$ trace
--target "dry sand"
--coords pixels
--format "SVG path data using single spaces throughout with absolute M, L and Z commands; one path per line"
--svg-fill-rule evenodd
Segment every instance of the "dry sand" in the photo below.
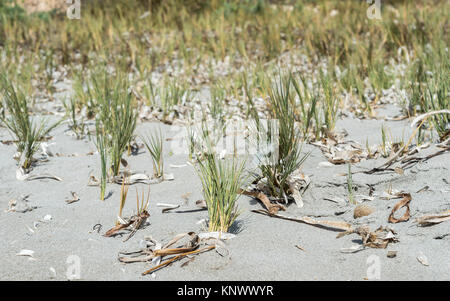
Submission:
M 190 231 L 201 232 L 201 227 L 197 222 L 207 217 L 207 211 L 162 214 L 156 203 L 184 204 L 183 194 L 190 192 L 189 202 L 179 210 L 195 209 L 195 201 L 202 198 L 200 182 L 192 166 L 171 168 L 170 164 L 186 164 L 187 155 L 171 155 L 169 147 L 165 147 L 166 172 L 174 174 L 175 180 L 151 185 L 149 224 L 124 243 L 122 237 L 107 238 L 100 235 L 113 226 L 118 209 L 120 185 L 108 184 L 107 191 L 113 194 L 103 202 L 99 200 L 99 188 L 87 186 L 89 174 L 99 176 L 99 154 L 84 155 L 95 150 L 93 142 L 75 139 L 66 134 L 67 125 L 62 125 L 53 132 L 51 151 L 64 155 L 52 157 L 34 167 L 33 174 L 47 173 L 62 177 L 62 182 L 48 180 L 20 181 L 16 179 L 16 162 L 12 158 L 16 146 L 0 144 L 0 254 L 0 280 L 66 280 L 72 254 L 80 259 L 80 280 L 362 280 L 373 275 L 374 263 L 379 262 L 379 280 L 450 280 L 450 221 L 428 227 L 418 227 L 414 219 L 424 214 L 441 212 L 450 209 L 450 192 L 449 153 L 431 159 L 405 171 L 403 175 L 391 172 L 373 175 L 355 174 L 353 180 L 358 189 L 357 194 L 368 194 L 368 183 L 372 185 L 380 196 L 388 187 L 412 193 L 410 221 L 392 225 L 387 222 L 390 211 L 398 200 L 383 200 L 378 197 L 366 203 L 377 209 L 372 215 L 355 220 L 353 216 L 354 204 L 339 205 L 324 199 L 336 196 L 347 198 L 346 177 L 336 175 L 347 171 L 347 164 L 320 168 L 318 163 L 326 160 L 319 148 L 305 144 L 304 151 L 313 151 L 303 167 L 303 172 L 311 177 L 312 183 L 304 195 L 304 208 L 298 208 L 293 204 L 289 206 L 286 215 L 306 215 L 317 219 L 340 220 L 357 225 L 368 224 L 374 230 L 384 224 L 398 231 L 399 242 L 390 244 L 386 249 L 365 249 L 356 253 L 344 254 L 340 250 L 362 242 L 358 235 L 348 235 L 337 240 L 335 232 L 305 224 L 272 218 L 249 211 L 262 208 L 261 203 L 243 195 L 238 202 L 243 212 L 233 229 L 237 236 L 226 243 L 231 255 L 222 257 L 213 251 L 199 255 L 188 266 L 180 267 L 182 261 L 156 272 L 156 276 L 141 276 L 141 272 L 151 267 L 150 263 L 121 264 L 117 259 L 118 251 L 138 250 L 142 239 L 147 236 L 166 242 L 177 234 Z M 338 121 L 337 128 L 346 128 L 350 138 L 364 145 L 367 138 L 371 144 L 381 142 L 380 128 L 383 120 L 360 120 L 347 117 Z M 143 150 L 137 156 L 125 157 L 133 170 L 151 174 L 152 170 L 149 154 Z M 30 193 L 29 202 L 36 209 L 23 213 L 5 211 L 10 200 Z M 410 129 L 407 120 L 384 122 L 395 137 L 409 137 Z M 131 187 L 123 216 L 131 214 L 135 207 L 135 188 Z M 354 171 L 360 166 L 371 167 L 384 163 L 384 158 L 355 164 Z M 70 191 L 75 191 L 81 200 L 69 205 L 64 201 L 70 197 Z M 383 109 L 380 114 L 394 116 L 397 109 L 393 106 Z M 162 125 L 166 139 L 177 134 L 168 126 Z M 155 123 L 145 123 L 138 126 L 138 132 L 160 125 Z M 34 250 L 34 257 L 16 256 L 23 249 Z M 10 135 L 4 128 L 0 128 L 0 140 L 10 140 Z M 426 256 L 430 266 L 422 265 L 416 258 L 422 254 Z M 99 222 L 103 226 L 99 234 L 91 229 Z M 396 258 L 386 258 L 389 250 L 397 251 Z M 49 214 L 53 219 L 34 224 Z M 415 193 L 427 184 L 430 190 Z M 422 156 L 432 152 L 431 148 L 423 151 Z M 146 186 L 138 183 L 139 192 Z M 297 249 L 295 245 L 301 246 L 304 250 Z

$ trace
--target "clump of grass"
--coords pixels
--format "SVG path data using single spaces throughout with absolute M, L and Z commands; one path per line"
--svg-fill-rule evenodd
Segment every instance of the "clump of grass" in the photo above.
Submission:
M 320 70 L 318 79 L 315 87 L 309 87 L 305 77 L 299 75 L 300 81 L 297 81 L 296 77 L 291 74 L 291 81 L 296 93 L 298 99 L 296 115 L 302 127 L 303 136 L 307 137 L 311 129 L 316 140 L 322 137 L 326 137 L 328 133 L 332 132 L 334 129 L 336 121 L 339 102 L 336 96 L 336 89 L 333 84 L 331 75 Z
M 449 73 L 450 68 L 448 66 L 447 73 L 442 70 L 437 71 L 433 79 L 428 80 L 426 87 L 426 91 L 424 97 L 423 109 L 425 112 L 432 111 L 437 111 L 450 108 L 450 93 L 449 88 L 450 84 Z M 432 123 L 434 127 L 438 134 L 439 138 L 443 139 L 449 135 L 450 131 L 450 118 L 448 114 L 436 114 L 431 117 Z
M 409 70 L 406 77 L 406 87 L 409 94 L 405 103 L 404 111 L 411 116 L 422 113 L 444 110 L 450 108 L 450 94 L 449 90 L 450 82 L 448 74 L 450 73 L 450 60 L 446 43 L 437 38 L 437 44 L 429 45 L 418 56 L 414 63 L 409 66 Z M 431 125 L 428 129 L 434 128 L 440 139 L 445 139 L 450 133 L 450 119 L 448 114 L 437 114 L 430 117 Z M 423 130 L 427 128 L 425 125 L 419 128 L 419 141 L 424 135 Z
M 193 162 L 194 160 L 196 148 L 196 133 L 191 124 L 191 119 L 188 123 L 188 125 L 186 128 L 186 137 L 188 149 L 189 154 L 188 155 L 189 161 Z
M 302 137 L 294 119 L 295 107 L 291 93 L 292 77 L 288 76 L 283 76 L 280 74 L 278 80 L 271 87 L 269 91 L 270 101 L 271 118 L 265 127 L 261 122 L 257 127 L 257 134 L 258 144 L 262 144 L 263 152 L 257 156 L 258 162 L 258 166 L 263 177 L 267 179 L 268 188 L 273 196 L 287 200 L 289 187 L 287 182 L 288 178 L 294 171 L 298 169 L 307 157 L 301 153 Z M 261 149 L 261 145 L 258 145 L 258 149 Z
M 392 80 L 391 76 L 386 73 L 385 68 L 385 63 L 380 59 L 376 59 L 370 66 L 368 73 L 368 77 L 374 91 L 377 95 L 380 95 L 382 90 L 385 89 L 389 88 Z
M 209 231 L 227 232 L 238 216 L 239 212 L 236 203 L 240 195 L 239 191 L 245 180 L 243 174 L 245 161 L 239 162 L 234 158 L 230 160 L 220 160 L 215 153 L 210 152 L 204 155 L 204 160 L 198 161 L 197 170 L 202 183 L 203 193 L 207 206 L 209 218 Z
M 381 127 L 381 137 L 382 139 L 380 148 L 380 152 L 383 157 L 386 158 L 393 155 L 405 145 L 403 137 L 399 138 L 394 138 L 391 132 L 390 131 L 388 132 L 383 124 Z
M 153 168 L 153 174 L 154 178 L 159 178 L 164 177 L 164 171 L 163 148 L 163 136 L 160 128 L 159 132 L 153 131 L 149 133 L 146 137 L 141 137 L 146 147 L 150 154 L 152 160 Z
M 303 136 L 307 138 L 310 128 L 314 128 L 314 117 L 317 116 L 318 99 L 318 95 L 314 91 L 310 91 L 304 77 L 300 75 L 300 83 L 296 80 L 292 78 L 292 83 L 298 97 L 298 103 L 297 107 L 301 110 L 295 115 L 299 115 L 302 128 Z M 319 132 L 320 128 L 316 125 L 315 133 L 316 139 L 320 136 Z
M 79 73 L 75 73 L 74 76 L 73 90 L 74 92 L 73 99 L 76 100 L 74 104 L 75 109 L 79 109 L 86 108 L 86 118 L 91 119 L 95 117 L 96 109 L 97 111 L 95 99 L 92 89 L 89 85 L 87 80 L 82 76 L 85 74 Z M 71 109 L 73 108 L 70 106 L 68 107 Z
M 123 155 L 134 136 L 134 132 L 136 127 L 137 115 L 137 111 L 135 108 L 135 100 L 132 94 L 128 90 L 128 82 L 123 76 L 119 75 L 115 81 L 105 73 L 104 79 L 101 83 L 94 79 L 94 95 L 99 107 L 98 119 L 104 131 L 105 136 L 108 138 L 107 145 L 111 161 L 111 167 L 113 176 L 118 176 L 120 169 L 120 165 Z
M 186 82 L 178 82 L 174 79 L 170 80 L 166 80 L 164 86 L 160 92 L 160 100 L 159 104 L 162 110 L 163 114 L 163 119 L 166 119 L 172 111 L 175 106 L 180 105 L 186 102 L 191 96 L 190 91 Z
M 2 121 L 12 134 L 14 138 L 20 156 L 21 166 L 26 170 L 30 168 L 33 161 L 33 156 L 39 148 L 41 142 L 49 132 L 55 128 L 62 120 L 48 126 L 48 120 L 43 120 L 37 121 L 32 119 L 27 103 L 27 98 L 21 91 L 16 89 L 6 78 L 2 78 L 2 89 L 4 94 L 5 106 L 9 113 L 10 117 L 2 117 Z
M 147 80 L 147 84 L 142 87 L 142 91 L 143 95 L 147 101 L 147 104 L 151 106 L 154 106 L 156 103 L 156 96 L 157 96 L 156 92 L 157 92 L 152 82 L 151 78 L 150 78 L 148 79 Z
M 333 131 L 335 126 L 338 108 L 339 102 L 336 96 L 335 89 L 333 86 L 332 78 L 329 74 L 325 74 L 321 69 L 320 74 L 319 81 L 323 95 L 323 122 L 324 126 L 321 129 L 323 134 L 327 134 L 324 132 L 329 132 Z
M 68 102 L 63 102 L 63 104 L 66 110 L 66 114 L 68 117 L 70 121 L 70 123 L 69 127 L 73 132 L 76 136 L 77 139 L 81 139 L 85 135 L 85 131 L 86 127 L 82 118 L 80 122 L 77 118 L 77 104 L 75 98 L 72 97 Z
M 216 121 L 219 125 L 223 125 L 225 123 L 224 102 L 226 94 L 225 88 L 224 88 L 223 84 L 219 83 L 211 87 L 210 93 L 211 95 L 211 100 L 210 104 L 208 104 L 211 115 Z
M 208 209 L 209 223 L 209 231 L 227 232 L 239 214 L 236 203 L 240 195 L 240 188 L 246 184 L 247 177 L 244 173 L 244 168 L 246 160 L 238 160 L 235 153 L 231 158 L 221 158 L 220 151 L 218 148 L 217 131 L 222 132 L 222 129 L 217 130 L 216 128 L 211 129 L 208 125 L 206 118 L 206 113 L 203 113 L 201 125 L 195 129 L 188 127 L 188 135 L 190 138 L 190 149 L 198 154 L 197 158 L 196 170 L 202 182 L 203 194 Z

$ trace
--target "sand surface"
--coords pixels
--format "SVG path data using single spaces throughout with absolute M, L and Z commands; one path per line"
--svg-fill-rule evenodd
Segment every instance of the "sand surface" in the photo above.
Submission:
M 141 272 L 151 267 L 151 263 L 122 264 L 117 260 L 118 252 L 138 250 L 142 239 L 148 235 L 161 242 L 167 242 L 177 234 L 191 231 L 202 232 L 202 226 L 196 222 L 208 217 L 206 211 L 162 214 L 156 203 L 182 204 L 180 210 L 196 209 L 195 201 L 202 198 L 200 181 L 191 165 L 175 168 L 170 165 L 186 165 L 187 155 L 170 153 L 170 147 L 165 147 L 165 173 L 173 173 L 174 180 L 151 185 L 151 192 L 148 224 L 125 243 L 120 235 L 114 238 L 102 237 L 103 233 L 114 225 L 119 205 L 120 184 L 108 184 L 106 192 L 112 194 L 103 202 L 99 200 L 99 188 L 87 186 L 89 175 L 99 176 L 100 164 L 99 154 L 88 155 L 96 148 L 88 139 L 78 140 L 67 134 L 67 125 L 63 124 L 54 131 L 51 148 L 52 152 L 61 154 L 37 165 L 31 173 L 36 174 L 46 173 L 62 177 L 61 182 L 48 179 L 21 181 L 16 179 L 15 145 L 0 144 L 0 262 L 0 280 L 66 280 L 73 258 L 80 258 L 80 280 L 349 280 L 362 280 L 366 278 L 386 280 L 450 280 L 450 221 L 428 227 L 418 227 L 414 219 L 425 214 L 438 213 L 450 209 L 450 153 L 443 154 L 406 170 L 403 175 L 392 172 L 371 175 L 355 174 L 353 180 L 359 194 L 367 195 L 371 183 L 379 196 L 389 188 L 412 193 L 410 221 L 388 225 L 388 215 L 399 199 L 385 200 L 378 197 L 366 202 L 377 210 L 371 215 L 355 220 L 353 216 L 353 204 L 340 205 L 325 199 L 337 196 L 347 199 L 346 177 L 337 175 L 347 171 L 347 164 L 320 168 L 319 163 L 327 160 L 317 146 L 305 145 L 303 150 L 312 152 L 301 170 L 313 180 L 304 195 L 304 208 L 298 208 L 292 203 L 285 214 L 293 216 L 305 215 L 316 219 L 346 221 L 356 226 L 367 224 L 374 230 L 383 224 L 396 230 L 399 242 L 389 244 L 386 250 L 368 248 L 355 253 L 342 253 L 341 249 L 362 243 L 358 235 L 348 235 L 338 239 L 335 232 L 305 224 L 263 216 L 249 211 L 262 208 L 262 204 L 251 198 L 242 195 L 238 203 L 242 213 L 233 228 L 236 237 L 226 242 L 230 255 L 223 257 L 213 251 L 196 256 L 194 261 L 181 268 L 183 260 L 156 272 L 154 276 L 141 276 Z M 384 123 L 391 131 L 393 136 L 408 138 L 411 131 L 408 120 L 399 121 L 363 120 L 346 117 L 338 120 L 337 129 L 347 129 L 350 138 L 364 145 L 367 138 L 370 144 L 381 143 L 380 127 Z M 142 148 L 137 156 L 124 156 L 133 170 L 152 174 L 150 155 Z M 37 207 L 29 212 L 5 212 L 10 200 L 28 194 L 29 205 Z M 128 201 L 124 210 L 124 216 L 130 216 L 135 208 L 136 186 L 140 193 L 146 185 L 138 184 L 130 187 Z M 169 126 L 156 123 L 140 123 L 137 128 L 138 133 L 161 125 L 166 139 L 178 134 Z M 354 164 L 354 171 L 361 167 L 369 168 L 382 164 L 386 159 L 376 159 Z M 379 110 L 380 114 L 387 116 L 396 114 L 396 107 L 392 106 Z M 81 200 L 71 204 L 64 202 L 71 196 L 70 191 L 76 192 Z M 24 249 L 35 251 L 33 258 L 15 255 Z M 0 140 L 10 140 L 11 136 L 4 128 L 0 128 Z M 417 258 L 422 255 L 427 258 L 429 266 L 422 265 Z M 433 146 L 422 151 L 421 157 L 436 150 Z M 391 250 L 397 251 L 396 258 L 388 258 L 386 253 Z M 99 234 L 91 229 L 98 223 L 103 226 Z M 191 192 L 187 204 L 181 196 Z M 416 193 L 428 184 L 428 191 Z M 374 262 L 379 273 L 373 274 Z M 50 220 L 44 221 L 45 215 L 52 215 Z M 304 251 L 294 246 L 300 245 Z

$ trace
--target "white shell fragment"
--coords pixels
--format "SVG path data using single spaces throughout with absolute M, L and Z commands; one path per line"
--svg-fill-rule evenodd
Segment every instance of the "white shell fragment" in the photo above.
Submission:
M 45 215 L 43 219 L 44 221 L 48 221 L 52 220 L 52 216 L 50 214 L 46 214 L 48 215 Z
M 422 252 L 417 258 L 417 259 L 421 264 L 425 266 L 429 266 L 429 263 L 427 258 Z
M 52 274 L 53 278 L 54 277 L 56 276 L 56 272 L 55 268 L 51 267 L 49 269 Z
M 20 256 L 26 256 L 33 257 L 34 253 L 34 252 L 35 251 L 31 250 L 24 249 L 22 250 L 18 253 L 15 255 Z
M 359 251 L 365 248 L 363 247 L 365 246 L 356 244 L 348 248 L 343 248 L 339 251 L 342 253 L 354 253 Z

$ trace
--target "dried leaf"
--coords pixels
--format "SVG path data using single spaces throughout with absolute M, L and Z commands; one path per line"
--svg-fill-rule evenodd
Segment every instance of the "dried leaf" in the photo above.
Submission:
M 174 209 L 176 209 L 180 207 L 180 205 L 178 205 L 175 207 L 166 208 L 162 209 L 162 213 L 165 213 L 170 211 Z
M 131 216 L 129 220 L 122 220 L 118 215 L 118 219 L 120 222 L 120 224 L 108 230 L 103 236 L 107 237 L 111 237 L 117 235 L 119 231 L 127 228 L 131 226 L 132 226 L 132 230 L 128 237 L 123 241 L 126 241 L 133 236 L 136 231 L 142 226 L 150 215 L 149 214 L 147 210 L 143 209 L 139 214 Z
M 164 262 L 142 273 L 143 276 L 151 273 L 165 266 L 188 255 L 196 254 L 211 250 L 215 248 L 215 246 L 207 246 L 207 247 L 197 250 L 191 251 L 175 256 Z
M 347 204 L 346 203 L 345 199 L 336 196 L 336 197 L 323 198 L 326 200 L 334 202 L 341 205 Z
M 303 251 L 305 251 L 304 248 L 300 247 L 302 246 L 296 245 L 295 246 L 295 247 Z
M 417 191 L 416 192 L 416 193 L 420 193 L 426 191 L 430 190 L 429 189 L 429 186 L 427 185 Z
M 433 225 L 446 221 L 450 220 L 450 211 L 446 211 L 446 212 L 440 214 L 430 215 L 426 215 L 416 219 L 416 222 L 421 226 L 428 226 Z
M 304 204 L 302 199 L 302 195 L 307 188 L 308 188 L 311 181 L 309 177 L 307 175 L 303 174 L 295 174 L 294 172 L 294 174 L 288 177 L 286 181 L 287 184 L 289 188 L 288 192 L 290 193 L 298 207 L 299 208 L 303 207 Z
M 149 247 L 136 252 L 127 252 L 129 253 L 121 252 L 120 251 L 118 260 L 125 263 L 136 262 L 152 261 L 156 266 L 142 273 L 142 275 L 152 274 L 155 271 L 187 256 L 202 253 L 214 249 L 218 246 L 226 248 L 221 242 L 216 239 L 214 245 L 210 245 L 199 249 L 201 240 L 198 238 L 200 237 L 193 232 L 185 233 L 177 235 L 163 247 L 158 242 L 153 249 Z M 188 238 L 188 241 L 181 246 L 174 248 L 168 248 L 184 238 Z M 161 262 L 164 256 L 169 256 L 171 255 L 176 255 L 163 262 Z M 129 255 L 132 257 L 119 256 L 121 255 Z
M 128 227 L 131 223 L 122 224 L 122 223 L 108 230 L 103 236 L 107 237 L 111 237 L 112 236 L 117 235 L 117 232 Z
M 251 196 L 260 200 L 268 211 L 269 215 L 275 215 L 277 214 L 279 210 L 284 211 L 287 209 L 282 205 L 280 204 L 272 204 L 268 198 L 264 193 L 257 191 L 250 191 L 240 190 L 239 194 L 240 193 L 241 193 L 245 195 Z
M 329 229 L 335 231 L 348 231 L 352 230 L 351 225 L 345 222 L 339 221 L 316 220 L 306 216 L 302 217 L 290 217 L 279 214 L 272 214 L 266 210 L 252 210 L 252 212 L 270 216 L 271 217 L 276 217 L 282 219 L 289 220 L 297 222 L 305 223 L 311 225 Z
M 405 193 L 404 195 L 403 193 L 403 199 L 401 200 L 395 205 L 390 214 L 388 220 L 391 223 L 396 223 L 406 221 L 408 221 L 410 217 L 410 211 L 409 204 L 411 200 L 411 196 L 409 193 Z M 394 217 L 394 213 L 402 207 L 406 207 L 406 211 L 402 217 L 398 219 Z
M 91 175 L 90 177 L 87 185 L 90 186 L 99 186 L 100 184 L 100 182 L 95 176 Z
M 70 192 L 72 195 L 72 199 L 68 199 L 64 201 L 68 204 L 70 204 L 76 202 L 80 200 L 79 196 L 76 194 L 77 193 L 72 191 Z
M 157 203 L 157 206 L 160 207 L 168 207 L 162 209 L 162 213 L 165 213 L 170 211 L 171 210 L 176 209 L 180 207 L 180 205 L 176 205 L 163 203 Z
M 22 196 L 16 200 L 17 199 L 12 199 L 9 201 L 8 208 L 4 211 L 7 212 L 17 212 L 24 213 L 30 211 L 31 211 L 37 208 L 37 206 L 30 205 L 28 199 L 29 195 L 24 195 Z

